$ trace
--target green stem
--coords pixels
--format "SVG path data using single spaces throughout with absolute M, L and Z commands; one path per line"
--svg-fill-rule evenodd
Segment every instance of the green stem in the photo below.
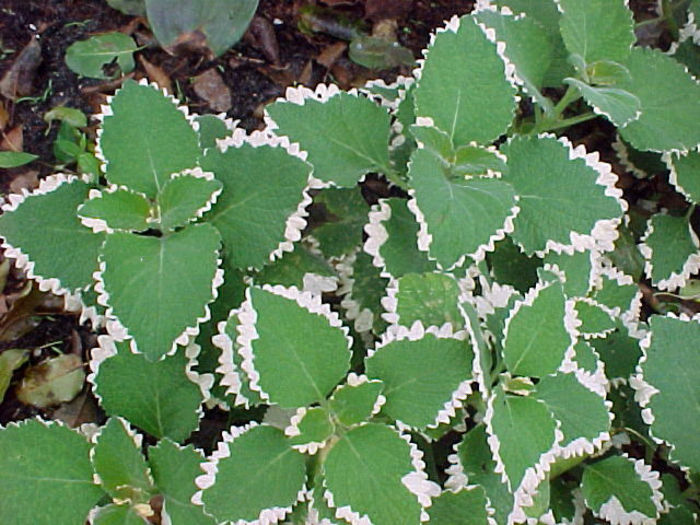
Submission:
M 581 95 L 577 88 L 571 85 L 569 85 L 566 92 L 559 101 L 554 108 L 553 113 L 554 119 L 559 119 L 564 112 L 567 107 L 573 102 L 581 98 Z
M 552 131 L 576 125 L 598 117 L 598 115 L 592 112 L 589 112 L 584 114 L 573 117 L 555 122 L 543 129 L 538 130 L 537 132 Z

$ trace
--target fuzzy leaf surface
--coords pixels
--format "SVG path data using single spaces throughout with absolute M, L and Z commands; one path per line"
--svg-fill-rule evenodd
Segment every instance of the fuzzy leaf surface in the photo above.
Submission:
M 511 184 L 520 198 L 519 202 L 520 212 L 514 221 L 513 239 L 522 246 L 527 254 L 545 249 L 548 239 L 569 246 L 571 232 L 590 234 L 598 220 L 618 218 L 622 213 L 620 205 L 613 197 L 605 196 L 605 187 L 595 184 L 599 174 L 582 159 L 569 159 L 569 148 L 553 137 L 515 137 L 500 148 L 508 158 L 509 173 L 502 178 Z
M 306 412 L 298 424 L 298 429 L 300 434 L 290 438 L 290 442 L 295 445 L 307 444 L 312 442 L 319 443 L 325 442 L 334 432 L 334 427 L 330 419 L 329 414 L 323 407 L 311 407 Z
M 161 228 L 165 231 L 173 230 L 194 220 L 197 216 L 214 197 L 215 193 L 220 192 L 223 186 L 218 180 L 208 180 L 204 178 L 190 175 L 181 175 L 170 179 L 163 186 L 157 197 L 157 203 L 159 207 Z
M 565 82 L 576 87 L 587 102 L 603 114 L 618 127 L 623 127 L 639 117 L 641 108 L 641 103 L 638 97 L 627 91 L 618 88 L 610 87 L 597 87 L 591 86 L 577 79 L 571 78 L 566 78 Z
M 215 149 L 208 150 L 201 164 L 202 170 L 214 172 L 223 185 L 223 192 L 205 218 L 221 232 L 224 248 L 224 255 L 231 266 L 242 269 L 263 267 L 270 259 L 270 255 L 285 238 L 286 220 L 295 211 L 302 198 L 302 191 L 306 187 L 310 166 L 297 158 L 289 155 L 281 148 L 261 147 L 255 148 L 246 144 L 239 148 L 230 148 L 223 153 Z
M 493 415 L 491 422 L 493 433 L 497 438 L 500 445 L 499 455 L 504 465 L 506 474 L 510 482 L 511 491 L 515 491 L 520 485 L 528 468 L 533 467 L 539 460 L 541 455 L 550 450 L 554 445 L 556 424 L 546 404 L 530 396 L 526 397 L 507 394 L 502 389 L 498 389 L 492 401 Z
M 455 279 L 448 275 L 436 273 L 426 273 L 422 274 L 407 274 L 399 279 L 399 289 L 397 295 L 397 312 L 399 316 L 399 324 L 409 327 L 418 319 L 426 326 L 441 326 L 448 322 L 452 325 L 455 331 L 460 329 L 465 325 L 457 305 L 460 289 Z
M 419 523 L 421 508 L 416 498 L 402 482 L 402 478 L 413 471 L 409 445 L 390 427 L 378 424 L 368 424 L 353 429 L 344 434 L 329 452 L 323 466 L 327 490 L 333 495 L 333 503 L 336 508 L 348 506 L 355 512 L 368 516 L 374 525 L 392 525 L 398 523 Z
M 203 491 L 202 498 L 206 512 L 216 517 L 219 522 L 244 520 L 250 522 L 256 520 L 263 510 L 275 507 L 290 508 L 297 501 L 298 493 L 303 488 L 306 476 L 303 456 L 291 447 L 280 430 L 269 426 L 260 425 L 252 428 L 235 438 L 233 442 L 223 445 L 231 451 L 229 456 L 218 460 L 215 484 Z
M 92 274 L 97 268 L 97 257 L 104 238 L 104 234 L 94 234 L 82 225 L 76 215 L 75 210 L 87 197 L 89 186 L 81 181 L 76 180 L 70 183 L 64 183 L 50 193 L 28 196 L 25 200 L 15 211 L 3 213 L 0 217 L 0 233 L 11 246 L 21 248 L 22 252 L 35 262 L 34 273 L 45 278 L 58 278 L 62 286 L 72 290 L 89 286 L 92 282 Z
M 648 405 L 651 409 L 654 420 L 651 426 L 653 435 L 670 443 L 673 447 L 669 457 L 696 472 L 700 472 L 700 451 L 698 447 L 698 436 L 700 436 L 700 356 L 694 343 L 700 342 L 700 323 L 655 315 L 651 317 L 650 323 L 652 331 L 651 345 L 647 352 L 647 358 L 641 365 L 644 380 L 660 391 L 653 395 Z M 682 424 L 679 424 L 679 413 L 684 414 Z
M 674 184 L 676 188 L 688 198 L 692 202 L 696 204 L 700 203 L 700 151 L 691 151 L 684 155 L 671 155 L 670 161 L 676 173 L 676 178 Z
M 8 525 L 71 523 L 82 523 L 90 510 L 105 493 L 93 482 L 93 471 L 89 458 L 90 445 L 84 437 L 71 429 L 57 424 L 47 425 L 38 420 L 28 420 L 17 425 L 11 424 L 0 431 L 0 447 L 3 451 L 0 460 L 0 515 Z M 37 499 L 40 495 L 42 504 L 37 506 Z M 50 513 L 45 512 L 47 508 L 51 509 Z
M 430 518 L 430 523 L 441 525 L 455 525 L 457 522 L 460 525 L 481 525 L 488 522 L 488 515 L 486 509 L 487 500 L 483 487 L 476 486 L 469 489 L 463 489 L 458 492 L 445 491 L 437 498 L 432 498 L 432 503 L 428 511 Z M 458 522 L 454 521 L 459 518 Z
M 117 230 L 130 231 L 142 231 L 148 228 L 147 220 L 150 213 L 150 205 L 147 199 L 141 194 L 120 188 L 113 192 L 102 192 L 100 197 L 89 199 L 78 208 L 77 212 L 79 217 L 91 219 L 100 219 L 106 223 L 109 228 Z
M 391 172 L 387 148 L 389 140 L 390 118 L 386 110 L 365 97 L 341 93 L 322 103 L 311 99 L 305 100 L 303 105 L 284 102 L 276 102 L 266 108 L 269 114 L 277 125 L 276 134 L 288 136 L 292 142 L 299 142 L 302 149 L 308 152 L 308 160 L 314 167 L 314 176 L 321 180 L 334 183 L 340 187 L 353 187 L 363 175 L 371 171 Z
M 103 257 L 106 267 L 101 274 L 113 313 L 134 339 L 139 350 L 150 360 L 157 360 L 170 351 L 175 340 L 190 326 L 196 326 L 199 318 L 204 316 L 206 305 L 214 299 L 212 285 L 216 273 L 220 235 L 209 223 L 193 226 L 165 237 L 148 237 L 116 232 L 109 236 L 103 248 Z M 189 298 L 182 302 L 183 295 Z
M 509 319 L 503 350 L 504 360 L 511 374 L 535 377 L 543 377 L 556 371 L 563 359 L 567 349 L 571 344 L 571 337 L 565 326 L 565 298 L 560 283 L 554 283 L 541 290 L 530 305 L 525 304 Z
M 564 272 L 565 278 L 563 285 L 564 293 L 568 298 L 575 297 L 585 297 L 590 287 L 592 267 L 591 256 L 589 251 L 575 252 L 571 255 L 565 253 L 559 254 L 555 251 L 551 251 L 545 255 L 544 262 L 557 266 L 560 271 Z
M 148 501 L 153 489 L 147 463 L 128 431 L 123 420 L 112 418 L 107 421 L 97 438 L 91 458 L 93 466 L 105 491 L 109 493 L 112 498 L 121 500 L 130 499 L 135 502 L 143 503 Z
M 637 473 L 632 462 L 621 456 L 612 456 L 592 464 L 586 465 L 583 475 L 581 488 L 587 506 L 598 513 L 604 504 L 613 498 L 617 499 L 627 513 L 636 511 L 654 519 L 657 512 L 652 500 L 652 489 Z
M 544 402 L 554 418 L 560 422 L 560 429 L 564 437 L 561 445 L 565 447 L 577 439 L 582 438 L 589 442 L 591 442 L 610 429 L 610 421 L 604 399 L 584 386 L 577 380 L 575 375 L 570 373 L 559 373 L 542 378 L 537 385 L 535 394 L 538 399 Z
M 578 328 L 579 334 L 596 336 L 614 330 L 616 326 L 615 322 L 609 314 L 597 305 L 582 301 L 577 301 L 575 306 L 577 317 L 582 324 Z
M 365 363 L 368 377 L 382 380 L 385 384 L 383 394 L 386 398 L 386 403 L 381 410 L 393 419 L 399 420 L 412 427 L 421 428 L 435 424 L 438 414 L 451 399 L 454 392 L 459 388 L 460 384 L 471 376 L 473 353 L 468 342 L 447 338 L 439 338 L 426 333 L 422 339 L 413 341 L 408 340 L 394 341 L 378 349 Z
M 127 504 L 110 504 L 100 507 L 91 525 L 147 525 L 148 521 L 144 518 L 140 516 L 134 508 Z
M 302 308 L 296 302 L 257 288 L 250 288 L 250 297 L 257 316 L 255 328 L 259 337 L 252 342 L 254 368 L 260 375 L 259 385 L 270 397 L 270 402 L 278 404 L 284 408 L 300 407 L 324 400 L 327 395 L 344 376 L 349 366 L 350 354 L 347 341 L 341 329 L 330 325 L 326 318 Z
M 174 355 L 155 362 L 148 361 L 144 355 L 131 353 L 128 343 L 116 343 L 119 353 L 108 358 L 100 364 L 95 381 L 95 393 L 101 397 L 101 405 L 108 415 L 125 417 L 133 424 L 157 438 L 167 437 L 179 442 L 183 442 L 198 425 L 197 410 L 202 400 L 199 387 L 188 379 L 185 373 L 187 362 L 184 352 L 178 352 Z
M 462 16 L 457 33 L 449 30 L 437 34 L 433 44 L 429 47 L 427 57 L 421 73 L 421 77 L 414 92 L 417 117 L 431 117 L 436 127 L 447 133 L 455 146 L 467 145 L 473 141 L 482 144 L 490 143 L 506 131 L 513 118 L 515 107 L 515 90 L 506 79 L 504 63 L 496 51 L 496 45 L 488 40 L 473 18 Z M 457 62 L 461 67 L 453 67 Z
M 445 268 L 449 268 L 459 261 L 464 254 L 473 254 L 486 246 L 499 229 L 503 229 L 515 203 L 515 192 L 509 183 L 498 179 L 485 177 L 469 179 L 451 178 L 444 170 L 439 159 L 427 151 L 421 149 L 414 151 L 409 170 L 417 206 L 422 213 L 427 224 L 428 234 L 433 236 L 429 248 L 430 256 L 434 258 Z
M 180 110 L 158 90 L 127 80 L 113 98 L 111 104 L 111 114 L 104 117 L 102 132 L 99 143 L 107 162 L 105 176 L 110 183 L 125 186 L 154 198 L 172 174 L 195 166 L 200 152 L 196 133 Z M 134 144 L 140 145 L 135 149 Z
M 320 250 L 326 258 L 345 256 L 362 241 L 362 229 L 367 219 L 368 206 L 358 186 L 351 188 L 327 188 L 320 192 L 314 199 L 314 203 L 323 206 L 328 221 L 313 229 L 313 235 L 320 243 Z
M 624 0 L 590 0 L 583 2 L 576 0 L 559 0 L 558 5 L 562 12 L 560 23 L 561 34 L 569 53 L 579 55 L 587 65 L 600 60 L 623 60 L 628 56 L 630 48 L 636 40 L 634 33 L 634 22 L 631 11 Z
M 654 285 L 667 281 L 674 275 L 682 275 L 684 267 L 691 256 L 699 257 L 699 250 L 697 238 L 694 234 L 688 221 L 685 217 L 678 217 L 662 214 L 656 214 L 649 220 L 649 226 L 652 230 L 645 242 L 651 253 L 647 258 L 647 262 L 651 265 L 651 269 L 648 273 Z
M 383 389 L 383 382 L 376 380 L 372 380 L 356 385 L 345 384 L 338 387 L 334 393 L 330 400 L 330 409 L 341 424 L 349 426 L 361 423 L 369 419 L 372 414 L 373 409 L 380 393 Z
M 620 129 L 621 136 L 638 150 L 665 151 L 675 149 L 683 150 L 695 148 L 700 142 L 700 127 L 696 125 L 700 118 L 700 104 L 687 102 L 700 100 L 700 84 L 686 73 L 683 66 L 658 50 L 635 47 L 625 64 L 631 74 L 629 80 L 618 83 L 617 87 L 633 94 L 640 100 L 642 114 L 639 118 Z
M 164 498 L 164 509 L 173 523 L 184 523 L 194 525 L 212 525 L 215 521 L 210 517 L 205 515 L 201 506 L 196 506 L 190 501 L 197 489 L 194 479 L 202 473 L 200 466 L 204 459 L 201 453 L 192 446 L 182 447 L 167 438 L 159 441 L 157 445 L 148 449 L 149 464 L 151 469 L 155 484 Z
M 598 353 L 605 366 L 606 376 L 610 379 L 619 377 L 627 379 L 633 372 L 641 354 L 638 340 L 630 336 L 628 329 L 620 320 L 616 320 L 617 325 L 616 330 L 609 334 L 604 339 L 592 339 L 590 343 Z
M 304 277 L 310 274 L 325 277 L 335 277 L 336 273 L 329 263 L 322 257 L 310 251 L 301 244 L 296 244 L 292 252 L 285 252 L 281 258 L 263 268 L 256 276 L 256 282 L 274 285 L 279 284 L 287 287 L 292 286 L 302 289 L 304 285 Z

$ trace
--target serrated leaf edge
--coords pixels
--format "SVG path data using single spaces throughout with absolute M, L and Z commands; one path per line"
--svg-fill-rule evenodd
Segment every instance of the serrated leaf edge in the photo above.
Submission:
M 441 491 L 440 486 L 429 480 L 425 470 L 425 464 L 422 459 L 423 453 L 410 439 L 410 435 L 403 429 L 387 426 L 409 445 L 410 454 L 413 470 L 402 477 L 401 482 L 407 490 L 416 497 L 421 508 L 421 522 L 428 521 L 429 517 L 425 509 L 431 505 L 431 498 L 439 496 Z M 328 487 L 325 477 L 323 483 L 324 492 L 323 496 L 327 503 L 332 509 L 336 509 L 335 516 L 348 522 L 353 525 L 371 525 L 371 521 L 367 515 L 360 516 L 359 512 L 354 512 L 349 505 L 338 507 L 335 503 L 332 491 Z
M 603 277 L 616 282 L 621 287 L 631 285 L 637 286 L 637 290 L 627 309 L 623 310 L 618 307 L 609 308 L 614 318 L 618 317 L 622 320 L 623 324 L 638 320 L 641 312 L 642 301 L 643 295 L 633 278 L 624 272 L 605 260 L 605 263 L 598 266 L 594 275 L 592 276 L 593 284 L 591 288 L 594 294 L 603 288 Z
M 614 311 L 610 308 L 594 299 L 590 297 L 576 297 L 573 303 L 585 303 L 591 306 L 599 309 L 609 316 L 612 322 L 616 317 Z M 577 330 L 578 334 L 583 337 L 584 340 L 599 338 L 603 338 L 615 331 L 616 327 L 597 332 L 585 332 L 582 328 L 583 324 L 582 321 Z M 579 320 L 577 312 L 577 319 Z
M 587 293 L 589 293 L 594 286 L 599 281 L 598 276 L 602 269 L 601 264 L 602 255 L 600 251 L 594 248 L 587 250 L 579 250 L 575 249 L 572 253 L 561 252 L 561 247 L 552 247 L 554 248 L 547 253 L 555 253 L 561 255 L 573 256 L 578 253 L 582 253 L 587 252 L 589 256 L 589 260 L 591 267 L 589 273 Z M 548 262 L 545 260 L 543 264 L 543 269 L 550 272 L 555 273 L 564 285 L 567 281 L 567 277 L 565 271 L 561 269 L 557 263 Z M 521 250 L 520 246 L 516 245 L 520 251 Z
M 238 349 L 234 348 L 235 342 L 231 338 L 226 331 L 228 320 L 222 320 L 217 325 L 218 333 L 212 337 L 212 343 L 221 350 L 218 361 L 220 364 L 215 371 L 223 376 L 218 384 L 228 387 L 225 393 L 234 395 L 234 406 L 242 406 L 247 409 L 251 406 L 250 400 L 240 392 L 243 380 L 241 372 L 247 381 L 248 376 L 236 366 L 233 357 L 234 352 L 238 353 Z M 241 307 L 231 310 L 228 318 L 235 315 L 239 316 Z
M 329 399 L 329 403 L 332 403 L 335 398 L 337 392 L 346 388 L 355 388 L 367 383 L 380 383 L 380 380 L 371 380 L 364 374 L 358 375 L 351 371 L 346 378 L 346 383 L 337 387 Z M 378 414 L 386 402 L 386 397 L 380 393 L 377 398 L 372 408 L 370 415 L 368 419 Z
M 604 117 L 610 122 L 614 124 L 616 127 L 623 128 L 632 122 L 636 121 L 641 117 L 642 113 L 641 109 L 636 110 L 635 114 L 626 120 L 617 121 L 613 118 L 612 114 L 596 105 L 586 97 L 584 91 L 581 87 L 582 86 L 588 87 L 594 90 L 596 89 L 605 90 L 610 88 L 604 87 L 592 86 L 575 78 L 567 77 L 563 80 L 567 86 L 571 86 L 576 88 L 578 92 L 596 115 Z M 640 109 L 641 107 L 641 103 L 636 95 L 625 91 L 625 92 L 638 101 Z
M 3 236 L 0 248 L 4 251 L 5 257 L 13 259 L 15 267 L 26 272 L 27 278 L 37 282 L 40 291 L 53 293 L 55 295 L 66 296 L 66 304 L 75 304 L 80 301 L 78 292 L 81 290 L 73 291 L 63 286 L 58 278 L 49 278 L 36 274 L 34 270 L 36 264 L 18 247 L 13 247 Z M 49 194 L 64 184 L 71 184 L 77 181 L 87 182 L 73 175 L 58 173 L 49 176 L 41 180 L 38 188 L 32 191 L 22 188 L 22 192 L 18 194 L 10 193 L 7 197 L 9 202 L 1 206 L 2 212 L 13 212 L 29 197 Z
M 215 484 L 219 461 L 231 457 L 230 446 L 239 437 L 257 426 L 270 426 L 253 421 L 241 427 L 233 426 L 227 431 L 222 431 L 222 439 L 217 443 L 217 447 L 205 462 L 200 463 L 200 468 L 206 473 L 195 478 L 195 484 L 199 490 L 190 498 L 193 504 L 204 507 L 206 513 L 206 507 L 202 499 L 203 492 Z M 298 492 L 294 503 L 286 507 L 275 507 L 263 509 L 256 520 L 251 521 L 241 520 L 236 521 L 234 525 L 268 525 L 280 522 L 292 511 L 295 503 L 304 501 L 307 489 L 304 485 Z
M 650 466 L 646 465 L 642 459 L 633 459 L 624 453 L 620 455 L 632 463 L 635 471 L 642 481 L 647 483 L 652 491 L 652 501 L 656 509 L 656 516 L 650 517 L 638 511 L 627 512 L 624 508 L 619 500 L 614 495 L 596 511 L 586 501 L 586 504 L 593 512 L 595 516 L 608 521 L 613 525 L 653 525 L 659 517 L 664 508 L 663 502 L 663 495 L 660 489 L 662 484 L 659 478 L 659 473 L 652 470 Z
M 87 217 L 82 215 L 77 210 L 76 214 L 83 225 L 93 231 L 93 233 L 99 233 L 103 232 L 109 234 L 116 232 L 114 231 L 127 232 L 131 232 L 132 230 L 116 228 L 110 227 L 104 219 Z M 118 191 L 124 191 L 134 195 L 138 195 L 148 201 L 148 197 L 144 193 L 133 190 L 123 185 L 110 184 L 106 187 L 99 189 L 90 189 L 88 196 L 89 201 L 95 200 L 103 198 L 104 194 L 112 194 Z M 149 222 L 147 217 L 146 222 Z
M 656 394 L 661 393 L 655 386 L 647 382 L 644 376 L 643 365 L 648 359 L 648 351 L 651 346 L 653 332 L 649 330 L 639 344 L 643 354 L 635 368 L 636 373 L 630 376 L 629 380 L 630 386 L 635 390 L 634 399 L 642 409 L 641 413 L 644 423 L 650 426 L 649 431 L 650 436 L 657 444 L 665 444 L 669 447 L 671 451 L 669 455 L 673 461 L 673 451 L 676 445 L 654 435 L 652 426 L 655 421 L 654 415 L 649 405 L 652 397 Z M 682 313 L 679 315 L 669 312 L 666 317 L 691 323 L 696 322 L 700 322 L 700 314 L 696 314 L 692 317 Z M 681 470 L 685 472 L 689 472 L 689 468 L 682 464 L 676 462 Z
M 130 340 L 130 346 L 133 353 L 141 353 L 134 338 L 129 334 L 128 330 L 113 313 L 113 309 L 109 303 L 110 297 L 105 288 L 102 276 L 106 268 L 106 263 L 100 255 L 99 264 L 99 269 L 92 274 L 95 281 L 94 289 L 97 294 L 97 302 L 106 308 L 106 325 L 107 333 L 117 341 Z M 204 306 L 204 314 L 196 318 L 196 324 L 186 327 L 181 334 L 174 339 L 169 350 L 163 354 L 162 359 L 177 352 L 178 345 L 187 346 L 191 337 L 199 336 L 199 325 L 211 319 L 211 312 L 209 306 L 218 298 L 218 288 L 224 283 L 224 270 L 220 268 L 222 260 L 217 258 L 217 267 L 211 285 L 212 297 Z
M 687 224 L 691 240 L 697 250 L 687 258 L 679 273 L 672 271 L 669 276 L 656 282 L 651 281 L 659 290 L 666 291 L 672 291 L 685 285 L 690 276 L 700 271 L 700 242 L 690 223 Z M 644 272 L 647 277 L 651 278 L 653 266 L 654 249 L 648 243 L 648 239 L 654 233 L 653 218 L 658 215 L 652 215 L 647 222 L 647 227 L 638 247 L 645 260 Z
M 695 18 L 695 13 L 689 9 L 688 12 L 688 17 L 686 22 L 683 27 L 679 31 L 679 37 L 678 42 L 682 43 L 688 40 L 692 40 L 693 44 L 700 46 L 700 30 L 698 27 L 697 22 L 698 22 Z
M 674 155 L 677 158 L 688 156 L 689 152 L 687 151 L 676 151 L 672 152 L 664 152 L 661 157 L 661 160 L 665 163 L 667 168 L 669 171 L 669 181 L 679 193 L 683 195 L 687 201 L 694 205 L 695 202 L 691 195 L 678 181 L 678 173 L 673 161 Z M 700 145 L 696 148 L 690 152 L 700 154 Z M 700 39 L 700 31 L 698 35 Z
M 349 321 L 353 321 L 353 327 L 367 344 L 371 345 L 373 341 L 371 334 L 375 317 L 377 318 L 381 316 L 381 312 L 372 312 L 372 310 L 366 307 L 360 310 L 360 303 L 353 296 L 353 291 L 355 280 L 353 277 L 354 273 L 354 264 L 356 260 L 359 249 L 358 247 L 351 252 L 340 259 L 336 265 L 336 269 L 339 276 L 339 287 L 336 294 L 343 297 L 340 304 L 345 311 L 345 316 Z
M 308 411 L 306 407 L 299 407 L 291 418 L 288 426 L 284 430 L 284 435 L 290 438 L 301 435 L 299 425 Z M 320 449 L 325 447 L 331 436 L 322 441 L 312 441 L 302 444 L 291 445 L 294 449 L 304 454 L 315 455 Z
M 263 401 L 270 401 L 269 394 L 263 391 L 259 384 L 260 374 L 254 367 L 254 358 L 253 341 L 260 338 L 256 328 L 257 314 L 251 298 L 249 286 L 245 293 L 245 298 L 238 310 L 237 314 L 239 321 L 237 328 L 238 334 L 236 342 L 239 346 L 238 353 L 243 359 L 241 367 L 249 379 L 249 388 L 253 391 L 258 392 Z M 352 339 L 349 335 L 349 329 L 343 325 L 337 313 L 331 311 L 329 305 L 321 302 L 321 297 L 310 293 L 301 291 L 295 287 L 286 287 L 279 285 L 272 286 L 265 284 L 260 289 L 295 302 L 297 305 L 310 313 L 324 317 L 330 326 L 341 330 L 346 340 L 349 353 L 352 346 Z M 223 353 L 219 361 L 223 363 Z
M 363 86 L 359 88 L 359 92 L 369 98 L 378 101 L 383 106 L 389 109 L 393 112 L 397 110 L 399 104 L 405 96 L 406 92 L 415 81 L 416 78 L 400 75 L 392 82 L 387 84 L 385 80 L 380 78 L 367 81 Z M 373 87 L 390 90 L 397 89 L 397 99 L 390 100 L 378 93 L 372 92 Z
M 622 140 L 619 134 L 616 131 L 615 139 L 612 143 L 611 146 L 616 155 L 619 162 L 623 167 L 637 179 L 643 179 L 648 178 L 650 174 L 641 169 L 634 164 L 629 157 L 629 150 L 627 145 Z
M 212 181 L 216 180 L 213 172 L 205 172 L 200 167 L 196 167 L 171 174 L 168 182 L 177 178 L 189 176 L 198 179 L 203 179 L 208 181 Z M 216 202 L 223 191 L 223 186 L 214 191 L 203 205 L 195 211 L 193 216 L 188 219 L 186 223 L 191 223 L 202 217 L 205 213 L 209 211 Z M 174 230 L 174 228 L 170 228 L 170 232 Z

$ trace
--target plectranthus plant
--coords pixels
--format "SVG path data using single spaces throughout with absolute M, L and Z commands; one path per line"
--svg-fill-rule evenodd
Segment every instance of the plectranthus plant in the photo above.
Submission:
M 106 425 L 72 429 L 43 419 L 14 423 L 0 431 L 0 515 L 4 523 L 146 523 L 159 512 L 162 523 L 454 524 L 587 523 L 596 520 L 613 524 L 695 523 L 700 475 L 700 317 L 686 310 L 643 306 L 640 285 L 670 296 L 688 297 L 700 266 L 695 207 L 700 197 L 700 85 L 689 71 L 696 48 L 698 1 L 685 2 L 679 39 L 668 52 L 637 46 L 632 15 L 624 0 L 500 0 L 479 3 L 472 14 L 448 21 L 434 35 L 412 75 L 390 84 L 378 80 L 346 93 L 333 85 L 289 88 L 285 97 L 266 106 L 264 129 L 249 133 L 224 117 L 193 115 L 152 85 L 126 81 L 103 108 L 96 151 L 103 168 L 98 178 L 52 175 L 34 192 L 10 196 L 0 220 L 4 252 L 43 289 L 61 295 L 100 331 L 91 354 L 89 381 L 107 416 Z M 600 118 L 618 130 L 614 150 L 633 176 L 654 178 L 643 167 L 655 163 L 685 203 L 679 210 L 648 202 L 633 211 L 613 169 L 570 132 L 577 124 Z M 231 411 L 231 425 L 208 455 L 191 445 L 205 407 Z M 44 506 L 31 504 L 40 491 Z

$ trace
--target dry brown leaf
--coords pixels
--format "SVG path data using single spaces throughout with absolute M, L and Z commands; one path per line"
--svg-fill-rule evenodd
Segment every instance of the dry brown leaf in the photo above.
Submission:
M 3 140 L 0 144 L 0 150 L 7 151 L 12 151 L 19 152 L 23 151 L 23 130 L 22 125 L 18 125 L 8 131 L 2 133 Z
M 310 85 L 311 83 L 313 71 L 313 65 L 311 60 L 309 60 L 300 74 L 297 80 L 299 84 L 306 85 Z
M 0 101 L 0 131 L 3 130 L 9 121 L 10 116 L 2 101 Z
M 248 38 L 252 37 L 253 45 L 259 48 L 265 56 L 267 60 L 275 64 L 279 64 L 279 47 L 276 34 L 273 25 L 266 18 L 259 16 L 255 16 L 252 20 L 249 26 L 247 36 Z
M 206 102 L 212 110 L 219 112 L 226 112 L 232 107 L 230 89 L 224 83 L 221 77 L 215 68 L 211 68 L 196 77 L 195 78 L 193 87 L 196 94 Z
M 413 7 L 413 0 L 366 0 L 365 5 L 365 17 L 371 20 L 392 19 L 401 18 L 409 14 Z
M 45 408 L 69 401 L 78 395 L 83 386 L 85 378 L 84 366 L 81 358 L 73 354 L 63 354 L 45 361 L 27 369 L 21 381 L 16 390 L 17 397 L 22 403 L 40 408 Z
M 153 64 L 140 55 L 139 56 L 139 60 L 144 68 L 149 80 L 156 83 L 160 88 L 165 89 L 170 93 L 172 93 L 172 84 L 170 78 L 161 67 Z
M 325 47 L 321 53 L 317 56 L 316 61 L 328 69 L 330 69 L 347 48 L 347 43 L 339 41 Z
M 63 404 L 53 412 L 52 419 L 61 421 L 71 428 L 76 428 L 85 423 L 92 423 L 97 421 L 97 407 L 94 398 L 86 392 L 84 392 L 68 403 Z
M 15 100 L 19 97 L 32 94 L 34 77 L 37 69 L 41 62 L 41 47 L 38 39 L 32 38 L 30 42 L 25 46 L 15 59 L 12 65 L 5 73 L 0 81 L 0 94 L 11 100 Z
M 39 185 L 38 176 L 39 172 L 34 170 L 28 170 L 26 171 L 14 176 L 9 185 L 10 192 L 21 194 L 23 189 L 30 191 L 36 189 Z

